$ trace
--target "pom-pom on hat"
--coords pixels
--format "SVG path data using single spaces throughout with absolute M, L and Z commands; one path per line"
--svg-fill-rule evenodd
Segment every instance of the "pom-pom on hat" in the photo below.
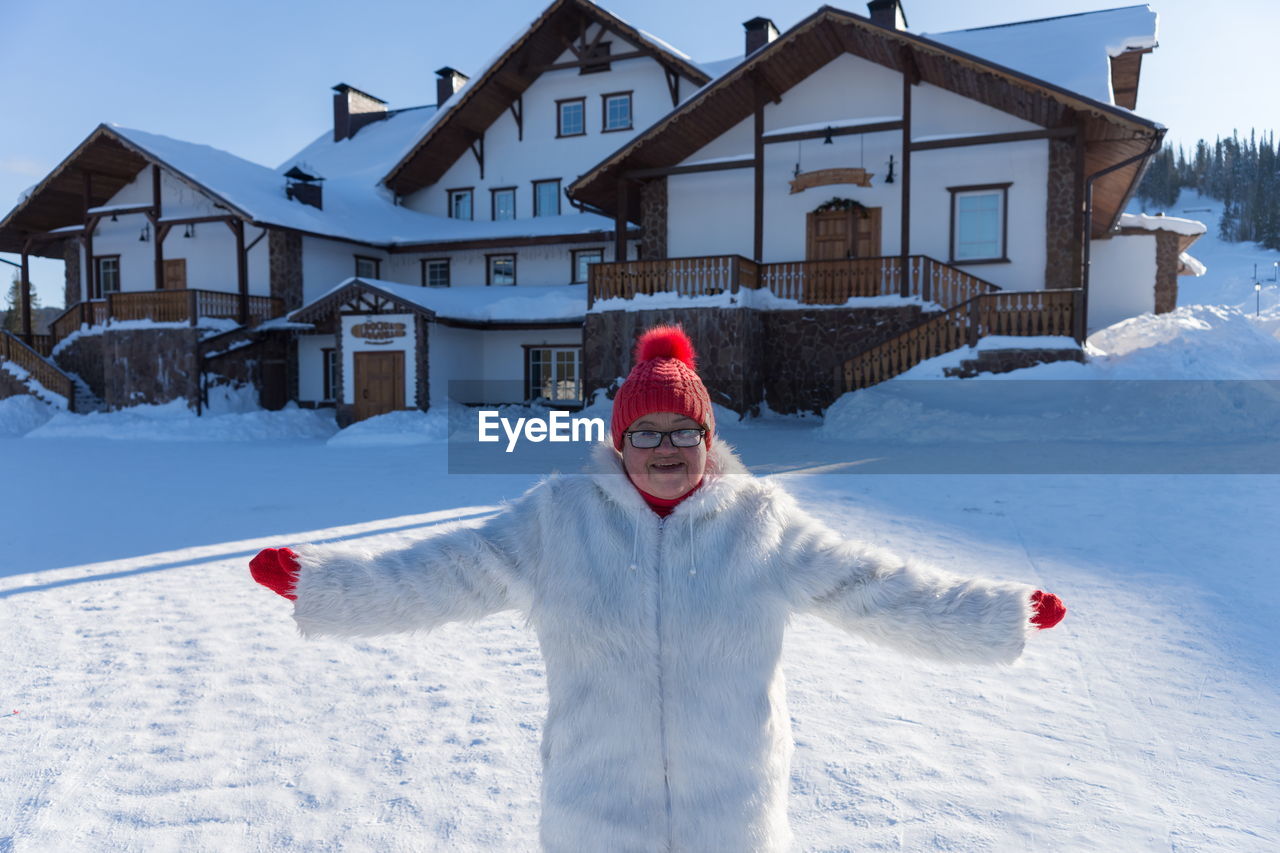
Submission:
M 671 412 L 689 417 L 707 429 L 705 440 L 709 450 L 714 428 L 714 415 L 707 390 L 696 371 L 694 346 L 680 326 L 659 326 L 646 331 L 637 342 L 633 368 L 614 399 L 611 430 L 615 448 L 621 450 L 625 433 L 637 419 L 654 412 Z

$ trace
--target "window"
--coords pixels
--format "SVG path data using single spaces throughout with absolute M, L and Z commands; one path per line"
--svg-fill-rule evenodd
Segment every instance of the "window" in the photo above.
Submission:
M 601 42 L 592 48 L 589 55 L 586 59 L 595 60 L 606 60 L 601 62 L 597 62 L 593 64 L 584 64 L 580 70 L 579 75 L 606 72 L 610 70 L 611 66 L 607 59 L 611 54 L 611 42 Z
M 120 255 L 98 256 L 94 258 L 95 270 L 95 291 L 90 298 L 97 299 L 104 298 L 107 293 L 120 291 Z
M 531 400 L 539 399 L 563 402 L 579 402 L 583 399 L 580 370 L 581 362 L 581 347 L 526 346 L 526 399 Z
M 516 219 L 515 202 L 515 187 L 491 189 L 491 217 L 493 221 L 512 220 Z
M 486 267 L 487 272 L 486 284 L 493 286 L 516 285 L 516 256 L 512 254 L 504 254 L 500 255 L 486 255 L 487 262 Z
M 473 188 L 448 190 L 449 218 L 464 220 L 473 220 Z
M 355 276 L 368 279 L 380 279 L 380 259 L 357 255 L 355 258 Z
M 448 287 L 451 283 L 450 259 L 423 259 L 422 264 L 422 282 L 424 286 L 435 287 Z
M 336 399 L 336 391 L 338 384 L 337 368 L 338 368 L 337 352 L 336 348 L 324 348 L 321 350 L 322 356 L 323 382 L 323 394 L 322 401 L 332 401 Z
M 603 132 L 619 131 L 632 129 L 631 92 L 606 94 L 602 96 Z
M 556 101 L 557 115 L 557 137 L 565 137 L 585 135 L 585 98 L 577 98 Z
M 951 193 L 951 262 L 959 263 L 1007 262 L 1007 203 L 1009 183 L 954 187 L 948 188 Z
M 533 182 L 534 192 L 534 217 L 560 215 L 560 183 L 558 179 Z
M 573 250 L 572 255 L 572 283 L 586 283 L 588 279 L 588 268 L 593 264 L 603 262 L 603 249 L 586 249 L 584 250 Z

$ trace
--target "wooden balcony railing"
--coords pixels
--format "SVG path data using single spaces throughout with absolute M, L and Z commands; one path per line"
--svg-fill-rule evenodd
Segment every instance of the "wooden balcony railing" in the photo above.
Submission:
M 74 410 L 75 395 L 73 382 L 70 377 L 48 362 L 34 349 L 7 331 L 0 331 L 0 359 L 8 359 L 29 373 L 37 382 L 51 393 L 60 395 L 65 399 L 68 410 Z
M 106 299 L 77 303 L 58 316 L 51 325 L 53 346 L 84 325 L 103 325 L 109 320 L 149 320 L 155 322 L 185 322 L 195 326 L 199 318 L 239 318 L 240 296 L 235 293 L 185 289 L 179 290 L 113 292 L 108 294 Z M 254 325 L 283 314 L 283 302 L 279 298 L 250 295 L 247 300 L 250 324 Z
M 998 291 L 998 286 L 926 256 L 909 256 L 905 270 L 900 256 L 892 256 L 839 260 L 760 263 L 735 255 L 597 264 L 590 266 L 588 299 L 590 306 L 597 299 L 632 298 L 636 295 L 669 292 L 685 296 L 708 295 L 745 288 L 766 288 L 778 296 L 807 304 L 842 304 L 851 298 L 890 295 L 914 296 L 949 308 L 982 293 Z
M 844 363 L 844 391 L 852 391 L 871 386 L 901 374 L 923 361 L 967 345 L 975 345 L 980 338 L 990 335 L 1028 336 L 1065 336 L 1080 337 L 1078 324 L 1083 308 L 1082 289 L 980 294 L 892 338 L 855 356 Z

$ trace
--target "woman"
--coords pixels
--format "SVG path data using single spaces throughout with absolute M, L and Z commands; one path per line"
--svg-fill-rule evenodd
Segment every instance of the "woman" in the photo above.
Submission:
M 784 629 L 792 613 L 811 612 L 864 637 L 910 654 L 957 662 L 1010 663 L 1020 655 L 1030 627 L 1050 628 L 1066 612 L 1057 599 L 1018 584 L 959 578 L 905 562 L 889 552 L 839 536 L 811 518 L 774 482 L 753 478 L 715 433 L 714 415 L 706 389 L 695 371 L 693 347 L 681 330 L 667 327 L 650 330 L 638 343 L 635 366 L 613 402 L 612 443 L 599 445 L 587 476 L 550 476 L 482 526 L 434 536 L 401 550 L 381 553 L 343 545 L 263 551 L 251 564 L 255 579 L 295 601 L 294 619 L 307 635 L 365 636 L 428 629 L 452 620 L 475 620 L 512 607 L 525 612 L 537 631 L 545 661 L 550 705 L 542 739 L 543 783 L 541 842 L 546 851 L 783 851 L 791 844 L 785 808 L 792 742 L 779 663 Z

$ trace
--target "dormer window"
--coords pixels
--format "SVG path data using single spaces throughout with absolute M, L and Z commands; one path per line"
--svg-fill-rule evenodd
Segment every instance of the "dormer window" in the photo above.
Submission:
M 585 98 L 576 98 L 572 99 L 560 100 L 556 102 L 557 116 L 557 137 L 567 137 L 585 135 Z

